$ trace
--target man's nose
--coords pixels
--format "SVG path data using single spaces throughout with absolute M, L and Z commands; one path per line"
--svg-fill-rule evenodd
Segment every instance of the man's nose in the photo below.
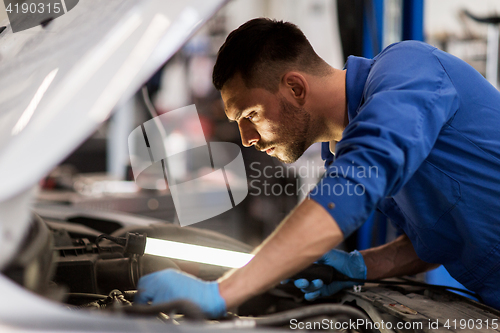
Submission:
M 256 144 L 260 140 L 260 136 L 259 134 L 252 125 L 244 124 L 240 122 L 238 125 L 240 132 L 242 142 L 243 146 L 248 147 L 249 147 Z

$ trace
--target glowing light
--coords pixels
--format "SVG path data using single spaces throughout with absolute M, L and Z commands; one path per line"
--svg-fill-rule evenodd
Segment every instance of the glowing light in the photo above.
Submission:
M 151 238 L 147 238 L 145 253 L 148 254 L 166 257 L 170 258 L 195 262 L 233 268 L 238 268 L 246 265 L 255 255 L 235 251 L 225 250 L 202 246 L 170 241 Z
M 16 135 L 22 131 L 26 126 L 30 120 L 44 95 L 47 90 L 54 79 L 58 71 L 58 68 L 51 71 L 44 79 L 42 83 L 39 87 L 34 96 L 14 127 L 11 133 L 12 135 Z

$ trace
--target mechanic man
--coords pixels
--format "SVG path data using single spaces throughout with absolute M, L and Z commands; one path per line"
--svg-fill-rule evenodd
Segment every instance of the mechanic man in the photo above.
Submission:
M 352 278 L 380 279 L 422 272 L 441 264 L 463 285 L 479 294 L 487 305 L 500 309 L 500 93 L 476 71 L 464 62 L 427 44 L 411 40 L 391 45 L 373 59 L 349 57 L 344 70 L 333 69 L 317 55 L 301 31 L 293 24 L 254 18 L 230 34 L 219 51 L 213 74 L 213 83 L 221 93 L 227 117 L 238 124 L 243 144 L 256 148 L 287 163 L 297 160 L 310 145 L 316 142 L 324 142 L 322 154 L 327 168 L 325 176 L 311 192 L 309 197 L 297 206 L 280 225 L 255 251 L 255 257 L 244 267 L 231 271 L 216 282 L 205 282 L 175 271 L 162 271 L 143 277 L 139 284 L 138 302 L 163 302 L 185 297 L 195 302 L 211 317 L 223 315 L 226 309 L 240 304 L 308 266 L 319 258 Z M 332 249 L 364 223 L 374 209 L 379 209 L 406 234 L 388 244 L 364 251 L 347 253 Z M 323 285 L 321 281 L 296 280 L 295 284 L 305 292 L 308 299 L 329 295 L 355 283 L 346 282 Z M 348 195 L 346 189 L 350 185 L 359 187 L 355 194 Z M 375 167 L 378 173 L 359 172 Z M 350 167 L 357 172 L 340 173 Z

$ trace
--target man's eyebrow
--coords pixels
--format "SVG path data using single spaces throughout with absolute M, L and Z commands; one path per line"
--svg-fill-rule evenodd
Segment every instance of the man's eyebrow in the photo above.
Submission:
M 234 97 L 228 100 L 225 107 L 225 112 L 227 116 L 228 113 L 228 108 L 233 107 L 234 101 Z M 236 114 L 235 119 L 231 119 L 228 117 L 229 122 L 234 122 L 238 121 L 241 116 L 241 115 L 243 112 L 244 111 L 240 109 Z
M 243 112 L 243 110 L 238 110 L 240 111 L 237 111 L 235 118 L 236 119 L 230 119 L 229 117 L 229 122 L 236 122 L 240 119 Z

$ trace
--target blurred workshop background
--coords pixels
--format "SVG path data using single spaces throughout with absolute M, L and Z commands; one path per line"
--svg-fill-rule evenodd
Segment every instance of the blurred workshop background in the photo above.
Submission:
M 152 118 L 151 111 L 161 114 L 195 103 L 201 122 L 204 136 L 208 142 L 232 142 L 241 146 L 237 125 L 226 120 L 220 95 L 212 85 L 211 76 L 216 54 L 229 32 L 250 19 L 261 16 L 290 21 L 298 25 L 304 32 L 319 55 L 334 67 L 342 68 L 348 55 L 372 57 L 392 43 L 410 39 L 425 41 L 468 62 L 498 88 L 499 32 L 500 0 L 235 0 L 230 2 L 157 72 L 147 84 L 147 90 L 140 91 L 127 103 L 119 107 L 111 118 L 42 181 L 38 206 L 60 203 L 86 209 L 127 212 L 157 218 L 169 223 L 178 223 L 174 205 L 161 173 L 153 172 L 142 178 L 147 185 L 135 183 L 130 164 L 128 135 L 138 126 Z M 246 169 L 249 192 L 245 200 L 233 209 L 192 226 L 217 231 L 254 246 L 268 236 L 285 216 L 307 193 L 307 189 L 318 181 L 324 171 L 319 145 L 314 145 L 293 165 L 285 165 L 252 148 L 241 148 Z M 361 249 L 385 243 L 396 237 L 397 232 L 386 218 L 375 212 L 362 228 L 341 245 L 347 250 Z M 445 272 L 439 270 L 426 276 L 428 281 L 450 284 Z M 169 139 L 173 145 L 183 145 L 191 139 L 181 133 L 171 133 Z M 185 161 L 178 165 L 178 172 L 193 172 L 194 161 Z M 0 22 L 5 16 L 5 8 L 0 8 Z M 190 135 L 198 135 L 195 125 Z

